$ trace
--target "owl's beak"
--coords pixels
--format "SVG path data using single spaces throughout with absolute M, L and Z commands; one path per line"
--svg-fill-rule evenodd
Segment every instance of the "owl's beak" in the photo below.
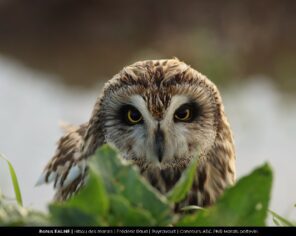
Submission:
M 161 131 L 159 124 L 158 127 L 155 133 L 155 152 L 158 158 L 159 162 L 161 162 L 163 158 L 164 150 L 164 134 L 162 130 Z

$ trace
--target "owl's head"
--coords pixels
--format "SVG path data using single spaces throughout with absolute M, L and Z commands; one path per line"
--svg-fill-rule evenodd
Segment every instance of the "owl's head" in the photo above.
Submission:
M 220 95 L 215 85 L 203 75 L 177 59 L 169 60 L 153 60 L 138 62 L 125 68 L 106 83 L 102 94 L 98 101 L 94 110 L 88 131 L 86 148 L 97 146 L 102 140 L 113 145 L 118 148 L 124 158 L 133 160 L 139 164 L 152 165 L 163 167 L 185 164 L 199 152 L 206 153 L 213 147 L 217 133 L 220 117 L 223 111 Z

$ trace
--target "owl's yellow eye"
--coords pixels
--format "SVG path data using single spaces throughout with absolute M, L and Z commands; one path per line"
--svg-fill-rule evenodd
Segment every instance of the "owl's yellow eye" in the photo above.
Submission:
M 127 115 L 127 121 L 131 124 L 136 124 L 142 121 L 143 118 L 140 112 L 134 108 L 130 108 L 129 110 L 128 108 Z
M 191 120 L 193 116 L 193 112 L 191 107 L 186 105 L 185 105 L 183 106 L 182 106 L 178 109 L 177 110 L 174 115 L 174 118 L 176 121 L 180 121 L 184 122 L 189 121 Z

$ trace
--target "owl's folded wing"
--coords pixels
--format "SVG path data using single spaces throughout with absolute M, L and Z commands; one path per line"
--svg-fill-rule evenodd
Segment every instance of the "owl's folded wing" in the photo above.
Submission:
M 87 160 L 80 158 L 81 154 L 81 146 L 83 143 L 83 137 L 86 131 L 87 124 L 84 124 L 76 128 L 72 126 L 67 128 L 67 132 L 58 142 L 58 146 L 55 154 L 45 168 L 43 172 L 37 182 L 36 186 L 46 183 L 53 183 L 54 187 L 57 191 L 55 196 L 55 200 L 65 200 L 69 198 L 73 193 L 77 192 L 84 182 L 87 167 L 86 162 Z

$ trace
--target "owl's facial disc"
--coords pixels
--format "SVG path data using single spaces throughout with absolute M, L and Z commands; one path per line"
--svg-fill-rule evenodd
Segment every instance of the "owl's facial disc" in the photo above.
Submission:
M 112 121 L 112 131 L 106 131 L 111 135 L 107 138 L 107 142 L 113 143 L 121 152 L 125 159 L 131 159 L 161 166 L 166 166 L 191 157 L 195 155 L 196 150 L 199 143 L 194 140 L 195 135 L 192 135 L 192 129 L 197 121 L 200 114 L 200 108 L 196 102 L 184 95 L 177 95 L 173 96 L 167 108 L 162 111 L 161 118 L 157 116 L 148 108 L 147 101 L 140 95 L 132 95 L 127 101 L 122 101 L 118 104 L 118 108 L 114 109 L 118 116 L 117 122 Z

